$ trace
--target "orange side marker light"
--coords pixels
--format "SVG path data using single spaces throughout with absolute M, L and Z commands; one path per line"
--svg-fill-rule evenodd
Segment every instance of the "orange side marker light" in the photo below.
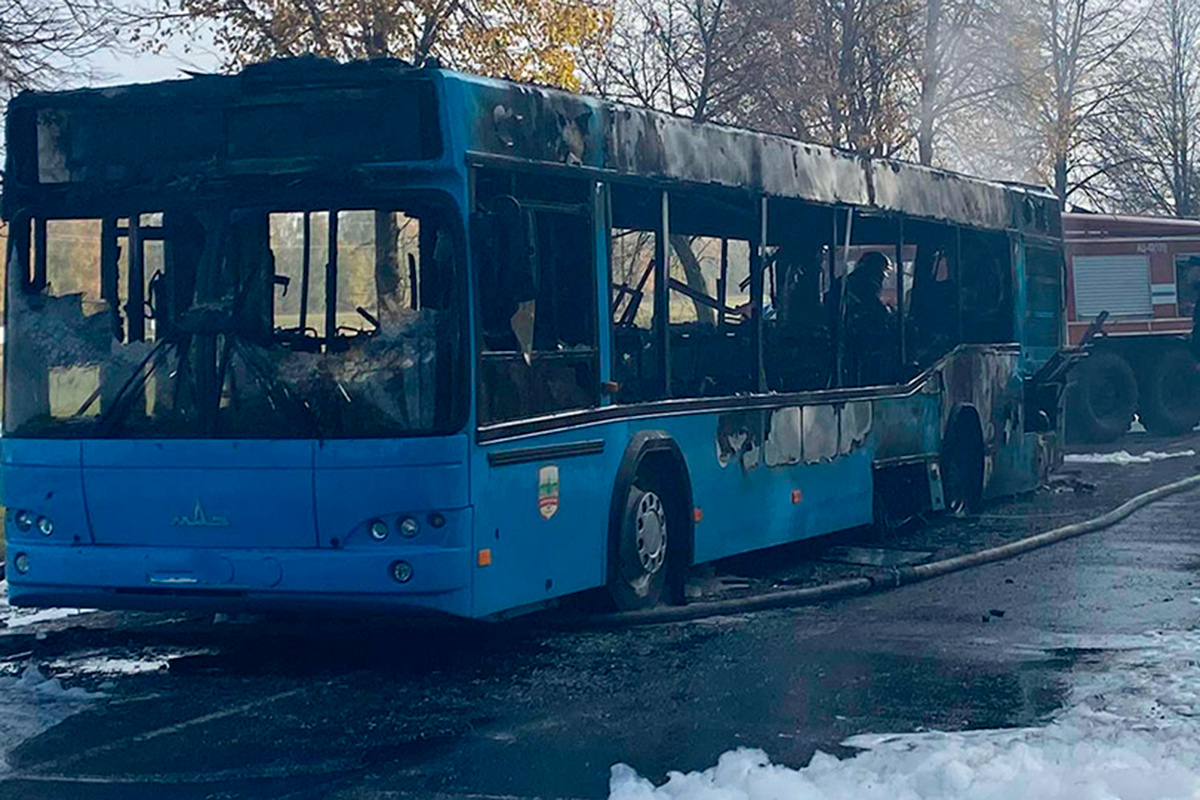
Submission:
M 800 504 L 803 498 L 802 491 L 799 489 L 791 489 L 791 504 Z
M 703 515 L 702 509 L 696 506 L 693 510 L 694 523 L 698 523 L 702 521 Z
M 477 554 L 477 565 L 480 567 L 490 566 L 492 562 L 492 551 L 488 548 L 480 549 Z

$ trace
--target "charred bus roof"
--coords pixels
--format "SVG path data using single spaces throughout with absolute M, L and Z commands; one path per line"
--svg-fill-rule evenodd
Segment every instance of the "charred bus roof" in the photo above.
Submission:
M 867 158 L 825 146 L 711 123 L 700 123 L 665 113 L 632 107 L 567 92 L 475 76 L 459 75 L 469 130 L 468 154 L 480 160 L 519 163 L 530 161 L 594 169 L 603 174 L 724 187 L 830 205 L 846 205 L 984 228 L 1015 228 L 1056 236 L 1061 232 L 1057 202 L 1052 193 L 1042 188 L 987 181 L 899 161 Z
M 988 181 L 893 160 L 874 159 L 788 138 L 706 123 L 563 91 L 435 69 L 419 69 L 394 60 L 340 64 L 312 57 L 257 64 L 231 76 L 201 75 L 189 79 L 103 89 L 23 93 L 9 107 L 5 217 L 22 208 L 39 206 L 44 195 L 101 196 L 196 191 L 203 185 L 278 187 L 305 175 L 336 183 L 375 165 L 434 160 L 453 152 L 451 124 L 464 126 L 458 145 L 473 162 L 590 171 L 599 177 L 708 186 L 830 205 L 844 205 L 984 228 L 1019 229 L 1055 237 L 1062 232 L 1056 199 L 1048 190 Z
M 202 75 L 183 80 L 63 92 L 24 92 L 9 105 L 7 125 L 8 149 L 4 204 L 6 218 L 22 209 L 51 209 L 128 201 L 156 204 L 167 198 L 234 191 L 267 195 L 300 179 L 325 185 L 350 183 L 353 168 L 370 163 L 428 162 L 441 157 L 443 143 L 432 70 L 416 70 L 399 62 L 340 64 L 319 59 L 296 59 L 249 67 L 231 76 Z

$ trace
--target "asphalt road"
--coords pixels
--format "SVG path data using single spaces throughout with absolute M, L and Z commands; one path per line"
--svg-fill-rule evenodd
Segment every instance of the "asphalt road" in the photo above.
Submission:
M 548 632 L 534 620 L 505 626 L 409 627 L 379 622 L 257 620 L 223 625 L 152 615 L 92 615 L 80 628 L 61 620 L 40 637 L 32 631 L 0 638 L 0 662 L 12 669 L 35 663 L 65 683 L 104 693 L 83 710 L 8 753 L 11 772 L 0 774 L 0 798 L 336 798 L 344 800 L 420 797 L 603 797 L 611 764 L 622 760 L 657 782 L 669 771 L 711 767 L 721 753 L 741 745 L 762 747 L 775 763 L 802 766 L 816 749 L 849 756 L 837 743 L 855 733 L 1016 726 L 1038 723 L 1062 704 L 1070 670 L 1101 658 L 1114 637 L 1195 625 L 1200 608 L 1200 540 L 1196 526 L 1200 491 L 1147 507 L 1114 528 L 1009 560 L 881 594 L 820 606 L 621 631 Z M 164 670 L 114 677 L 116 659 L 170 663 Z M 1087 474 L 1120 484 L 1151 467 L 1113 467 Z M 1197 459 L 1172 467 L 1186 475 Z

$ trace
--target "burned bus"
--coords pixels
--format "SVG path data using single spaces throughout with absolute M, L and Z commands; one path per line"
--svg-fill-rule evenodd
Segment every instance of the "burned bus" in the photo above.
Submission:
M 1061 226 L 1054 196 L 1038 188 L 1001 184 L 681 118 L 560 91 L 389 61 L 343 64 L 305 59 L 250 66 L 239 74 L 106 89 L 23 94 L 9 105 L 4 214 L 9 224 L 2 476 L 12 604 L 102 607 L 258 609 L 348 608 L 489 618 L 541 607 L 567 595 L 603 589 L 621 609 L 677 600 L 691 566 L 926 509 L 965 509 L 988 498 L 1031 489 L 1059 456 L 1062 307 Z

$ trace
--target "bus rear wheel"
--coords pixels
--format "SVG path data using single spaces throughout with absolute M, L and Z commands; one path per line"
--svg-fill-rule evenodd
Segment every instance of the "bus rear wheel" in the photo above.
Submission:
M 1138 403 L 1138 387 L 1135 375 L 1129 363 L 1119 354 L 1095 349 L 1077 369 L 1077 373 L 1068 388 L 1066 399 L 1066 435 L 1070 442 L 1108 442 L 1116 439 L 1128 430 Z
M 617 562 L 609 583 L 609 592 L 618 610 L 632 610 L 653 607 L 663 600 L 667 587 L 668 559 L 671 527 L 668 506 L 663 497 L 652 485 L 635 483 L 629 490 L 618 534 L 616 553 Z
M 946 509 L 957 516 L 964 516 L 976 509 L 982 500 L 985 450 L 981 426 L 978 415 L 974 408 L 964 406 L 954 409 L 947 425 L 940 455 L 940 461 Z
M 1150 433 L 1165 436 L 1175 436 L 1188 432 L 1200 422 L 1200 383 L 1198 379 L 1196 362 L 1189 353 L 1180 347 L 1170 347 L 1158 353 L 1144 371 L 1142 378 L 1139 409 L 1140 419 Z

